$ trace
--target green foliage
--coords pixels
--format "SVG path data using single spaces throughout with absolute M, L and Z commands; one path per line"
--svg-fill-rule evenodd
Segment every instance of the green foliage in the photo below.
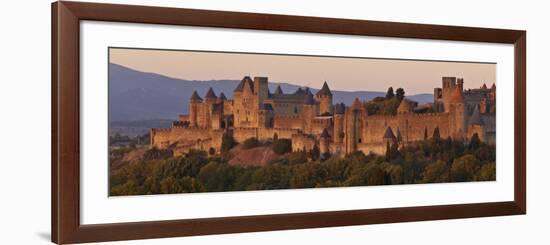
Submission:
M 245 140 L 242 144 L 242 149 L 249 149 L 257 147 L 260 145 L 259 141 L 254 137 L 253 137 Z
M 232 183 L 234 183 L 235 178 L 234 169 L 225 163 L 214 162 L 210 162 L 200 169 L 198 174 L 198 178 L 207 190 L 212 191 L 224 191 L 232 189 Z
M 289 139 L 275 139 L 272 144 L 272 150 L 276 153 L 280 155 L 287 153 L 292 151 L 292 141 Z
M 481 143 L 480 138 L 479 140 L 479 135 L 476 133 L 474 133 L 470 140 L 469 147 L 470 149 L 474 150 L 478 149 Z
M 399 107 L 400 101 L 397 97 L 394 96 L 390 98 L 378 97 L 370 101 L 365 103 L 366 108 L 369 115 L 396 115 L 397 113 L 397 108 Z
M 415 109 L 414 112 L 419 114 L 430 113 L 434 113 L 436 112 L 434 108 L 430 107 L 420 107 L 422 108 Z
M 434 162 L 427 165 L 423 174 L 422 182 L 425 183 L 429 183 L 448 182 L 449 180 L 449 176 L 450 170 L 448 165 L 443 161 L 439 160 L 439 161 Z
M 472 181 L 478 169 L 478 159 L 474 156 L 469 154 L 458 158 L 453 161 L 451 168 L 451 175 L 453 180 L 459 182 Z
M 403 100 L 405 96 L 405 92 L 403 88 L 398 88 L 396 91 L 396 96 L 399 101 L 402 101 Z
M 211 155 L 212 156 L 216 154 L 216 150 L 212 147 L 210 147 L 208 152 L 210 156 Z
M 319 159 L 320 157 L 320 150 L 318 146 L 316 145 L 308 152 L 307 156 L 308 158 L 313 160 L 314 161 Z
M 167 149 L 159 149 L 155 147 L 151 148 L 152 149 L 147 150 L 143 157 L 146 161 L 147 160 L 164 159 L 172 156 L 173 154 L 173 152 L 171 150 Z
M 343 156 L 323 156 L 321 161 L 310 157 L 314 152 L 288 152 L 290 142 L 283 139 L 274 140 L 272 147 L 275 151 L 288 153 L 287 157 L 273 162 L 261 167 L 246 167 L 229 165 L 226 159 L 211 155 L 204 151 L 193 150 L 182 156 L 177 157 L 167 156 L 161 160 L 162 151 L 155 149 L 148 150 L 148 158 L 129 163 L 122 162 L 124 155 L 130 152 L 126 150 L 117 150 L 110 153 L 111 161 L 117 160 L 122 165 L 111 170 L 109 182 L 110 195 L 139 195 L 173 193 L 257 190 L 327 187 L 429 183 L 472 181 L 492 181 L 496 180 L 495 147 L 481 142 L 469 142 L 455 141 L 449 137 L 435 141 L 437 134 L 434 129 L 434 138 L 424 141 L 409 143 L 398 148 L 396 144 L 387 144 L 388 157 L 371 154 L 367 155 L 360 151 Z
M 393 89 L 394 88 L 390 86 L 387 91 L 385 98 L 388 100 L 393 99 L 395 95 Z
M 221 150 L 222 154 L 225 154 L 237 144 L 235 140 L 231 134 L 225 133 L 224 133 L 222 137 Z
M 434 130 L 432 137 L 432 140 L 436 143 L 440 142 L 441 139 L 440 134 L 439 127 L 436 127 Z
M 496 165 L 493 161 L 492 163 L 489 163 L 482 166 L 476 174 L 475 179 L 477 181 L 495 181 L 496 179 Z
M 294 152 L 290 153 L 289 157 L 288 158 L 290 164 L 295 164 L 304 163 L 308 161 L 307 156 L 305 152 L 301 151 L 296 151 L 298 152 Z

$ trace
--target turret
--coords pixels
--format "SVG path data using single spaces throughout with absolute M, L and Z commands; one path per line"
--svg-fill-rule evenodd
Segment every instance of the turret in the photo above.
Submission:
M 279 84 L 276 89 L 274 94 L 277 95 L 282 95 L 283 93 L 282 89 L 281 88 Z
M 253 88 L 255 104 L 256 103 L 259 108 L 264 102 L 264 100 L 269 98 L 268 78 L 266 77 L 254 77 L 254 90 Z
M 363 124 L 364 120 L 367 115 L 365 108 L 362 103 L 358 98 L 355 98 L 350 108 L 346 110 L 345 119 L 345 135 L 346 153 L 350 153 L 354 152 L 358 150 L 358 144 L 362 144 L 365 139 L 363 137 Z
M 479 107 L 476 106 L 473 113 L 468 122 L 468 137 L 472 137 L 475 133 L 477 133 L 481 141 L 485 141 L 485 125 L 481 116 L 480 112 Z
M 456 139 L 462 139 L 465 132 L 465 103 L 463 93 L 463 91 L 456 87 L 450 97 L 449 102 L 449 110 L 448 110 L 451 121 L 450 124 L 451 134 L 455 136 Z
M 464 79 L 462 78 L 458 78 L 457 80 L 457 84 L 458 90 L 459 88 L 462 92 L 463 90 Z
M 325 81 L 321 89 L 316 93 L 316 98 L 318 102 L 319 100 L 319 112 L 321 115 L 326 114 L 333 114 L 332 98 L 332 94 L 329 87 L 328 86 L 327 82 Z
M 303 107 L 303 111 L 302 115 L 304 128 L 303 129 L 305 132 L 310 133 L 312 132 L 312 124 L 313 120 L 317 113 L 316 112 L 316 105 L 313 94 L 308 90 L 307 90 L 305 95 Z
M 212 88 L 211 86 L 205 95 L 205 101 L 206 103 L 210 103 L 212 104 L 216 102 L 217 98 L 217 97 L 214 92 Z
M 343 142 L 343 138 L 345 137 L 344 132 L 344 124 L 345 104 L 341 103 L 339 103 L 334 106 L 334 114 L 333 118 L 334 122 L 334 134 L 333 141 L 337 143 L 339 143 Z
M 202 98 L 198 95 L 196 91 L 195 90 L 190 98 L 190 101 L 188 105 L 188 109 L 190 122 L 190 126 L 196 127 L 198 122 L 198 114 L 199 108 L 198 108 L 203 101 Z
M 221 92 L 217 99 L 216 103 L 222 103 L 226 101 L 227 99 L 224 93 L 222 92 Z

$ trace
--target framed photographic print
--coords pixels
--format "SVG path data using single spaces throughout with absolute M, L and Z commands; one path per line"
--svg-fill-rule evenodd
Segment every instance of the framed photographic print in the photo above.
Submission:
M 526 214 L 525 129 L 526 31 L 310 17 L 74 2 L 63 1 L 52 4 L 52 242 L 74 243 L 370 224 Z

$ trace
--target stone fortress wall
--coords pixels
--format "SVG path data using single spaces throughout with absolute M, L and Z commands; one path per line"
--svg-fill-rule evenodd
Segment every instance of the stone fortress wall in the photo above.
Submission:
M 321 153 L 346 154 L 356 151 L 362 151 L 367 154 L 371 152 L 384 155 L 387 143 L 397 143 L 401 145 L 424 139 L 425 131 L 430 138 L 437 127 L 442 138 L 468 139 L 476 132 L 482 141 L 494 144 L 496 132 L 495 118 L 496 104 L 496 89 L 495 84 L 490 88 L 484 85 L 478 89 L 463 90 L 464 79 L 452 77 L 442 77 L 442 88 L 434 88 L 434 102 L 429 105 L 435 112 L 429 113 L 417 113 L 416 104 L 406 98 L 401 101 L 397 115 L 368 115 L 364 102 L 355 99 L 352 105 L 332 104 L 332 94 L 327 83 L 314 95 L 308 88 L 301 88 L 293 93 L 285 94 L 279 86 L 273 93 L 268 89 L 268 79 L 264 77 L 249 78 L 247 75 L 233 91 L 233 100 L 228 100 L 222 92 L 218 97 L 211 87 L 202 99 L 195 91 L 189 100 L 189 115 L 180 115 L 170 128 L 160 129 L 151 129 L 151 146 L 162 148 L 172 148 L 176 154 L 181 154 L 193 149 L 220 151 L 223 133 L 230 133 L 238 143 L 252 137 L 261 140 L 273 139 L 275 136 L 292 140 L 293 151 L 309 150 L 319 146 Z

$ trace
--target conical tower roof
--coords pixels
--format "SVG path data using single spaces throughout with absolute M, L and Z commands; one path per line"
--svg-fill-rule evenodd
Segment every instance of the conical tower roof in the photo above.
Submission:
M 479 107 L 480 106 L 476 106 L 472 115 L 469 120 L 469 125 L 484 125 L 483 121 L 480 114 Z
M 274 94 L 278 95 L 282 95 L 283 93 L 282 89 L 281 89 L 280 85 L 278 85 L 274 93 Z
M 482 85 L 482 89 L 487 89 L 487 87 L 485 83 Z
M 491 90 L 495 90 L 496 88 L 496 86 L 494 82 L 491 87 Z
M 396 140 L 396 138 L 391 128 L 392 127 L 387 127 L 383 137 L 384 140 Z
M 253 81 L 252 80 L 249 76 L 245 76 L 238 85 L 235 89 L 234 92 L 243 92 L 245 86 L 249 86 L 251 91 L 253 91 L 253 87 L 252 85 Z
M 463 93 L 462 93 L 461 89 L 457 86 L 453 92 L 452 93 L 449 102 L 454 103 L 463 103 L 464 101 Z
M 214 92 L 212 88 L 213 87 L 210 87 L 205 96 L 205 99 L 217 99 L 217 97 Z
M 330 138 L 330 134 L 328 132 L 327 128 L 324 128 L 320 136 L 322 138 Z
M 219 96 L 217 101 L 220 102 L 226 101 L 227 99 L 223 92 L 221 92 Z
M 308 90 L 307 89 L 306 96 L 304 103 L 310 105 L 311 105 L 315 104 L 315 100 L 313 94 Z
M 195 90 L 192 95 L 190 99 L 192 101 L 198 101 L 196 102 L 202 101 L 202 99 L 198 94 L 196 90 Z
M 330 90 L 326 81 L 325 81 L 322 87 L 316 94 L 317 96 L 324 95 L 332 96 L 332 94 Z

